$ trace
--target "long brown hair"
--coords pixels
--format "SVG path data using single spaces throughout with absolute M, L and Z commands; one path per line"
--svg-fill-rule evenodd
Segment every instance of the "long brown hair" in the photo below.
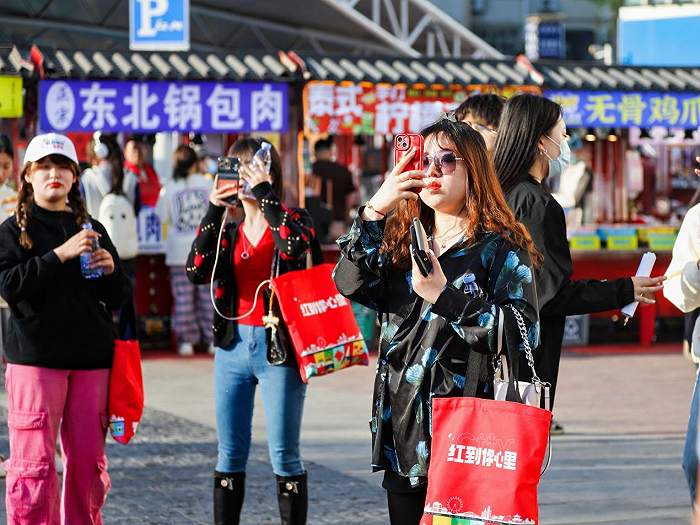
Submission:
M 33 242 L 28 233 L 27 229 L 28 221 L 31 216 L 32 210 L 35 203 L 32 184 L 26 181 L 26 176 L 34 169 L 38 162 L 27 162 L 21 170 L 19 179 L 20 183 L 15 211 L 17 224 L 21 231 L 20 236 L 20 245 L 27 250 L 33 248 Z M 68 194 L 68 205 L 76 220 L 77 225 L 81 226 L 90 220 L 79 188 L 79 181 L 80 171 L 78 165 L 63 155 L 49 155 L 50 160 L 55 164 L 61 167 L 69 168 L 76 178 Z
M 509 242 L 527 250 L 533 263 L 539 267 L 542 261 L 542 256 L 536 249 L 531 237 L 524 226 L 516 220 L 506 202 L 483 139 L 479 133 L 464 123 L 443 118 L 420 132 L 425 139 L 435 136 L 441 148 L 453 151 L 464 160 L 467 171 L 467 186 L 464 207 L 467 223 L 466 232 L 468 247 L 476 241 L 476 234 L 483 232 L 498 232 Z M 398 271 L 406 271 L 411 268 L 409 227 L 413 216 L 418 216 L 427 231 L 432 231 L 434 226 L 434 210 L 419 199 L 415 202 L 404 201 L 398 205 L 396 211 L 387 221 L 381 252 L 389 254 L 393 265 Z

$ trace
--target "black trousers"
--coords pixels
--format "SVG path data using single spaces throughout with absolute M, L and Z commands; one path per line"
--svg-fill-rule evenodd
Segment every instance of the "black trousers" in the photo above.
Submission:
M 423 514 L 427 492 L 427 485 L 423 485 L 420 489 L 409 492 L 397 492 L 387 491 L 389 515 L 391 525 L 420 525 L 421 518 Z

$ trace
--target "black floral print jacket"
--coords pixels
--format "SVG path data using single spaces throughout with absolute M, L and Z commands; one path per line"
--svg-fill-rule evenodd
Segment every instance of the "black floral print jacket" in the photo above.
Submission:
M 371 222 L 360 219 L 361 208 L 349 234 L 337 240 L 342 253 L 333 275 L 339 291 L 348 297 L 377 311 L 381 325 L 381 334 L 371 422 L 373 445 L 372 462 L 374 470 L 390 470 L 410 479 L 412 487 L 427 482 L 431 434 L 431 401 L 432 397 L 454 397 L 466 395 L 465 383 L 477 385 L 471 395 L 493 399 L 493 356 L 496 351 L 495 335 L 498 324 L 502 322 L 506 340 L 523 343 L 516 321 L 510 310 L 498 306 L 512 303 L 523 314 L 532 348 L 536 346 L 539 336 L 538 309 L 529 253 L 506 241 L 500 234 L 490 232 L 479 234 L 471 246 L 464 238 L 440 256 L 439 260 L 448 282 L 435 304 L 429 303 L 413 292 L 411 270 L 405 273 L 393 271 L 387 254 L 379 252 L 386 220 Z M 480 291 L 467 293 L 464 277 L 473 273 Z
M 311 216 L 304 208 L 287 208 L 276 195 L 268 182 L 262 182 L 252 189 L 272 233 L 276 249 L 280 254 L 280 274 L 306 268 L 306 253 L 312 243 L 317 244 Z M 186 263 L 186 272 L 189 280 L 195 284 L 205 284 L 211 282 L 216 255 L 216 249 L 222 218 L 227 209 L 210 204 L 199 226 Z M 226 316 L 231 316 L 235 312 L 237 303 L 236 284 L 233 271 L 233 251 L 238 229 L 242 221 L 226 223 L 219 248 L 219 257 L 215 276 L 215 303 L 218 310 Z M 228 347 L 233 343 L 235 326 L 235 321 L 228 321 L 215 312 L 213 326 L 215 346 Z

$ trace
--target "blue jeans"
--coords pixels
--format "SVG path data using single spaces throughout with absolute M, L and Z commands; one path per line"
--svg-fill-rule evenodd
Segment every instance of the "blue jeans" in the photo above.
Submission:
M 218 348 L 215 355 L 214 385 L 218 440 L 218 459 L 216 470 L 220 472 L 233 473 L 245 471 L 251 444 L 255 389 L 259 383 L 264 405 L 270 458 L 275 474 L 282 476 L 297 476 L 305 471 L 300 453 L 300 433 L 306 386 L 302 381 L 297 366 L 273 366 L 268 364 L 266 356 L 267 349 L 264 327 L 237 324 L 233 345 L 227 348 Z
M 689 420 L 684 448 L 682 465 L 691 497 L 691 503 L 695 501 L 696 490 L 697 486 L 698 464 L 698 413 L 700 401 L 700 373 L 697 377 L 694 390 L 691 404 Z

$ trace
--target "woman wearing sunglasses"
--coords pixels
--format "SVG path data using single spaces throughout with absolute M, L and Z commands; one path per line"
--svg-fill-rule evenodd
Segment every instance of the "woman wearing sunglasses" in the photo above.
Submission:
M 570 154 L 561 106 L 541 96 L 528 94 L 516 96 L 506 101 L 493 154 L 495 166 L 506 199 L 516 218 L 526 226 L 538 249 L 544 256 L 543 265 L 535 274 L 540 312 L 542 346 L 535 353 L 537 374 L 542 380 L 551 383 L 551 402 L 553 407 L 566 316 L 599 312 L 620 308 L 636 300 L 644 304 L 654 304 L 654 300 L 645 295 L 661 290 L 664 277 L 651 278 L 643 277 L 624 278 L 601 282 L 593 279 L 571 280 L 573 271 L 566 231 L 564 210 L 542 184 L 547 178 L 560 175 L 569 164 Z
M 418 525 L 424 509 L 431 439 L 430 426 L 431 398 L 460 396 L 473 391 L 477 397 L 492 398 L 494 333 L 501 322 L 508 336 L 520 337 L 514 313 L 506 308 L 503 315 L 495 305 L 513 304 L 520 312 L 533 339 L 537 337 L 537 306 L 532 276 L 532 262 L 538 255 L 524 226 L 516 222 L 503 197 L 481 134 L 449 114 L 423 131 L 426 154 L 423 171 L 403 171 L 412 153 L 397 164 L 374 196 L 360 210 L 350 232 L 339 240 L 341 256 L 334 275 L 339 290 L 346 296 L 377 311 L 382 327 L 371 424 L 373 445 L 372 464 L 375 471 L 384 471 L 383 487 L 387 490 L 390 519 L 393 525 Z M 419 217 L 427 233 L 433 271 L 424 278 L 411 257 L 409 228 L 413 217 Z

